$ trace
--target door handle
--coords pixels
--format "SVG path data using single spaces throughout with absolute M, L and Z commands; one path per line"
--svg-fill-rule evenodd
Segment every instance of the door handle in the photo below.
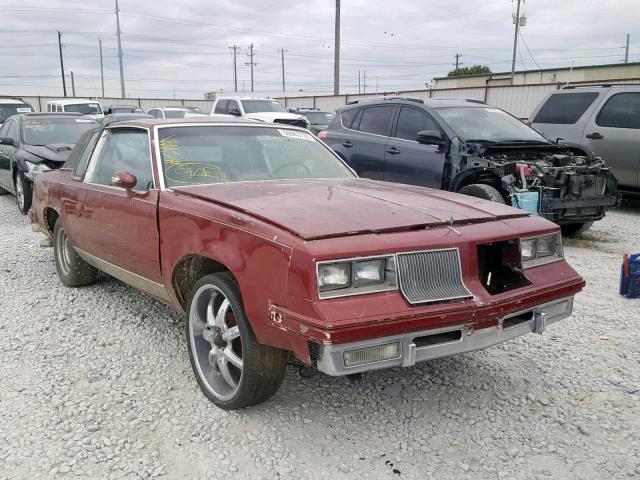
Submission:
M 597 132 L 594 132 L 594 133 L 586 135 L 586 138 L 591 139 L 603 139 L 604 137 L 603 135 Z
M 349 148 L 353 147 L 353 144 L 349 141 L 345 141 L 347 142 L 342 143 L 342 147 L 343 146 L 347 148 Z
M 386 152 L 392 155 L 395 155 L 401 153 L 400 150 L 395 147 L 391 147 L 387 149 L 386 148 Z

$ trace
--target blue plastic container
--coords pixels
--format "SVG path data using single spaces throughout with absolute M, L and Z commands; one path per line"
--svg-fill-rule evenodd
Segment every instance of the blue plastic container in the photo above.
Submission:
M 539 191 L 524 191 L 522 192 L 515 192 L 515 202 L 513 202 L 513 207 L 519 208 L 528 212 L 535 216 L 539 214 Z
M 637 254 L 625 255 L 623 261 L 621 268 L 620 294 L 630 299 L 635 299 L 640 298 L 640 253 Z

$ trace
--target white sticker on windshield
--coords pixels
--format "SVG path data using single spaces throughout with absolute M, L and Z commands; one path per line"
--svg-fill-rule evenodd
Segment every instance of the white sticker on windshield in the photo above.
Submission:
M 315 138 L 309 133 L 301 131 L 281 129 L 278 129 L 278 131 L 282 136 L 301 139 L 309 141 L 315 141 Z
M 18 108 L 16 109 L 17 113 L 27 113 L 32 112 L 32 109 L 27 107 L 21 107 L 23 108 Z

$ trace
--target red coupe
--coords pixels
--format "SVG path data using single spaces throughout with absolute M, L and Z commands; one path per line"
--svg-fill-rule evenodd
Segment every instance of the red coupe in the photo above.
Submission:
M 89 132 L 82 138 L 61 170 L 37 174 L 30 217 L 36 229 L 51 237 L 57 271 L 63 284 L 74 288 L 95 282 L 101 270 L 187 314 L 186 331 L 189 356 L 197 380 L 207 398 L 224 409 L 238 409 L 270 399 L 283 382 L 288 353 L 330 375 L 343 375 L 396 366 L 410 367 L 417 362 L 483 348 L 532 332 L 541 333 L 547 325 L 570 316 L 574 295 L 584 287 L 584 280 L 565 262 L 559 226 L 526 212 L 468 196 L 412 186 L 361 179 L 326 146 L 307 131 L 284 125 L 232 121 L 166 121 L 153 119 L 115 123 Z

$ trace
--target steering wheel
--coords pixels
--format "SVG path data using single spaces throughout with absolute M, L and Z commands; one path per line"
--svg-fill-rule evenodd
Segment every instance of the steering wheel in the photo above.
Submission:
M 300 167 L 306 171 L 304 172 L 310 175 L 311 171 L 305 164 L 296 162 L 289 162 L 280 166 L 273 171 L 273 175 L 277 174 L 281 171 L 287 168 L 292 167 Z

